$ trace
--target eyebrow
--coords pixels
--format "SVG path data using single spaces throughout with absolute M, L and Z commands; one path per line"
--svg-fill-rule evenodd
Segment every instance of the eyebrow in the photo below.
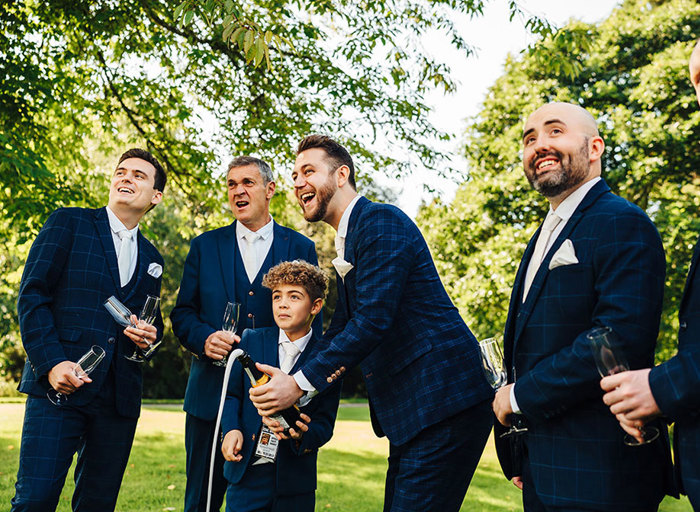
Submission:
M 121 166 L 120 166 L 115 169 L 115 172 L 120 170 L 127 171 L 131 171 L 135 173 L 140 173 L 145 175 L 147 174 L 143 171 L 139 169 L 131 169 Z
M 551 119 L 544 122 L 544 126 L 550 125 L 553 124 L 561 124 L 565 126 L 566 126 L 566 122 L 565 124 L 562 120 L 555 118 Z M 535 130 L 534 127 L 529 129 L 524 132 L 522 137 L 523 139 L 529 134 Z

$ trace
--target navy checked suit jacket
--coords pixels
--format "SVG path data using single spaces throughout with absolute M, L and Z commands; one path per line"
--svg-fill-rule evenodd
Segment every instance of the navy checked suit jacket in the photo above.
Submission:
M 317 459 L 318 449 L 332 437 L 340 396 L 341 385 L 338 381 L 325 393 L 315 398 L 300 410 L 310 417 L 309 430 L 303 435 L 299 444 L 292 440 L 284 440 L 280 442 L 276 462 L 277 485 L 276 492 L 280 494 L 299 494 L 314 491 L 316 487 Z M 221 430 L 224 435 L 233 429 L 242 431 L 244 440 L 242 450 L 243 459 L 239 462 L 225 462 L 224 474 L 228 481 L 235 484 L 242 479 L 253 457 L 261 426 L 263 421 L 247 395 L 251 386 L 250 381 L 239 363 L 235 362 L 230 374 L 226 399 L 223 412 Z M 279 328 L 273 327 L 264 329 L 244 330 L 240 344 L 240 348 L 248 352 L 254 361 L 279 367 L 279 352 L 278 348 Z M 290 374 L 296 371 L 303 363 L 311 352 L 323 342 L 314 330 L 312 337 L 304 351 L 300 355 Z
M 658 406 L 665 415 L 675 421 L 674 436 L 675 459 L 679 485 L 685 483 L 685 491 L 700 496 L 700 422 L 700 275 L 696 270 L 700 256 L 700 242 L 696 244 L 679 311 L 679 346 L 677 355 L 665 363 L 652 369 L 649 378 L 651 389 Z M 680 464 L 681 459 L 685 461 L 696 461 L 692 464 Z
M 71 396 L 70 405 L 79 407 L 89 402 L 100 390 L 110 366 L 114 366 L 116 385 L 116 407 L 119 414 L 129 417 L 139 417 L 142 388 L 141 364 L 126 360 L 123 356 L 133 353 L 135 346 L 103 306 L 104 301 L 113 295 L 120 299 L 131 311 L 138 315 L 148 295 L 160 296 L 161 279 L 147 273 L 151 262 L 163 266 L 163 259 L 150 242 L 138 232 L 138 260 L 134 284 L 124 295 L 121 288 L 116 254 L 106 209 L 62 208 L 52 213 L 42 228 L 30 250 L 22 278 L 17 306 L 23 344 L 28 356 L 19 387 L 21 392 L 44 397 L 49 386 L 47 374 L 55 365 L 65 360 L 76 361 L 94 344 L 105 349 L 105 358 L 90 376 L 93 382 L 82 386 Z M 158 330 L 158 339 L 162 338 L 163 324 L 159 310 L 155 324 Z
M 566 224 L 547 254 L 535 276 L 526 300 L 522 304 L 523 282 L 539 231 L 532 238 L 525 252 L 515 279 L 505 331 L 505 359 L 511 383 L 515 379 L 515 396 L 529 428 L 525 440 L 535 489 L 541 501 L 549 506 L 589 508 L 599 510 L 647 510 L 673 488 L 667 433 L 661 424 L 661 439 L 647 446 L 629 447 L 623 443 L 624 432 L 603 402 L 599 376 L 585 335 L 593 326 L 610 326 L 620 338 L 619 348 L 633 369 L 652 365 L 661 311 L 665 271 L 665 257 L 658 232 L 642 210 L 611 192 L 603 180 L 593 186 Z M 579 263 L 548 269 L 551 259 L 566 239 L 571 240 Z M 495 431 L 500 462 L 507 477 L 520 474 L 509 457 L 509 438 L 499 439 L 502 429 L 499 424 Z
M 327 343 L 301 367 L 305 377 L 321 392 L 329 385 L 326 379 L 342 366 L 350 368 L 360 363 L 367 387 L 375 432 L 379 435 L 385 434 L 392 443 L 400 445 L 411 439 L 423 429 L 494 396 L 482 372 L 478 344 L 449 298 L 441 282 L 426 243 L 416 225 L 397 207 L 371 202 L 362 196 L 357 202 L 350 216 L 345 245 L 345 259 L 355 267 L 343 279 L 337 277 L 339 300 L 326 336 Z
M 192 240 L 184 268 L 176 305 L 171 314 L 173 329 L 181 344 L 193 353 L 183 410 L 201 419 L 214 421 L 217 413 L 225 369 L 211 364 L 211 360 L 204 355 L 204 344 L 209 335 L 220 329 L 225 308 L 227 302 L 236 302 L 236 280 L 242 279 L 249 283 L 247 275 L 237 276 L 235 270 L 235 257 L 238 250 L 236 236 L 236 220 L 228 226 L 206 232 Z M 275 223 L 272 247 L 272 265 L 285 261 L 300 259 L 317 265 L 317 257 L 314 243 L 308 238 L 293 230 Z M 274 327 L 271 292 L 262 286 L 260 291 L 248 301 L 254 301 L 257 314 L 255 319 L 256 327 Z M 321 315 L 317 315 L 313 325 L 317 332 L 322 332 Z M 264 264 L 259 272 L 263 273 L 269 270 Z M 241 320 L 239 332 L 247 325 Z M 241 316 L 246 315 L 242 309 Z

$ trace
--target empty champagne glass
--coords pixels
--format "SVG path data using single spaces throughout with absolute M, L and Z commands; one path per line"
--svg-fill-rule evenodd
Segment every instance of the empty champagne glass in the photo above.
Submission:
M 479 342 L 482 364 L 482 368 L 488 382 L 496 391 L 507 384 L 507 372 L 504 363 L 504 359 L 500 344 L 500 337 L 492 337 Z M 500 437 L 504 437 L 515 433 L 528 431 L 519 414 L 510 414 L 511 426 L 509 430 L 503 433 Z
M 615 352 L 612 348 L 616 343 L 618 337 L 608 326 L 595 328 L 588 332 L 586 336 L 592 349 L 594 358 L 599 374 L 603 377 L 629 370 L 629 365 L 619 350 Z M 632 436 L 627 434 L 624 439 L 624 443 L 629 446 L 638 446 L 649 443 L 657 439 L 659 435 L 659 431 L 656 427 L 650 426 L 638 428 L 644 441 L 640 442 Z
M 235 334 L 238 323 L 240 308 L 240 303 L 234 302 L 235 303 L 227 302 L 222 323 L 222 330 L 232 335 Z M 223 359 L 214 361 L 212 364 L 223 367 L 227 366 L 228 356 L 227 354 Z
M 136 327 L 131 321 L 132 312 L 114 296 L 110 296 L 104 303 L 105 307 L 112 316 L 116 322 L 125 327 Z
M 105 356 L 105 351 L 100 347 L 94 344 L 90 350 L 81 357 L 73 368 L 73 372 L 76 377 L 82 379 L 91 373 L 95 369 Z M 48 399 L 55 405 L 60 406 L 68 401 L 68 396 L 53 389 L 50 389 L 47 393 Z
M 138 320 L 152 325 L 156 318 L 159 308 L 160 298 L 152 295 L 147 295 L 147 297 Z M 147 343 L 148 348 L 145 352 L 140 347 L 136 346 L 132 355 L 124 357 L 127 359 L 136 362 L 145 362 L 159 344 L 160 343 L 152 344 L 144 338 L 143 341 Z

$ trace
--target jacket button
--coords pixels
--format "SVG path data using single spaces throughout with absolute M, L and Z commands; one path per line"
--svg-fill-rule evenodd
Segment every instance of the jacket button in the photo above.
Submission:
M 252 441 L 255 441 L 256 435 L 254 434 L 252 434 Z
M 248 318 L 253 318 L 253 314 L 252 313 L 248 313 Z
M 680 329 L 686 329 L 687 327 L 687 323 L 686 321 L 682 321 L 680 324 Z
M 252 290 L 250 290 L 249 293 L 250 296 L 253 296 L 254 295 L 254 291 Z
M 113 344 L 115 343 L 115 339 L 114 337 L 110 337 L 109 339 L 108 337 L 108 342 L 109 344 Z

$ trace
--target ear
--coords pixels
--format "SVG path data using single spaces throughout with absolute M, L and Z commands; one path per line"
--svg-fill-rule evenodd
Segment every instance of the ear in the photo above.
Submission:
M 338 167 L 335 172 L 337 185 L 339 189 L 346 184 L 348 180 L 350 171 L 348 165 L 343 165 Z
M 266 200 L 270 200 L 274 194 L 276 186 L 275 182 L 273 181 L 272 181 L 267 184 L 266 191 Z
M 320 312 L 323 306 L 323 302 L 324 302 L 322 298 L 318 298 L 313 302 L 311 310 L 311 315 L 315 316 L 316 315 Z
M 604 152 L 605 148 L 605 144 L 603 140 L 600 136 L 596 136 L 591 138 L 589 142 L 589 158 L 590 162 L 598 161 L 602 156 Z
M 151 208 L 158 204 L 162 201 L 163 193 L 162 191 L 154 189 L 154 194 L 151 201 Z

